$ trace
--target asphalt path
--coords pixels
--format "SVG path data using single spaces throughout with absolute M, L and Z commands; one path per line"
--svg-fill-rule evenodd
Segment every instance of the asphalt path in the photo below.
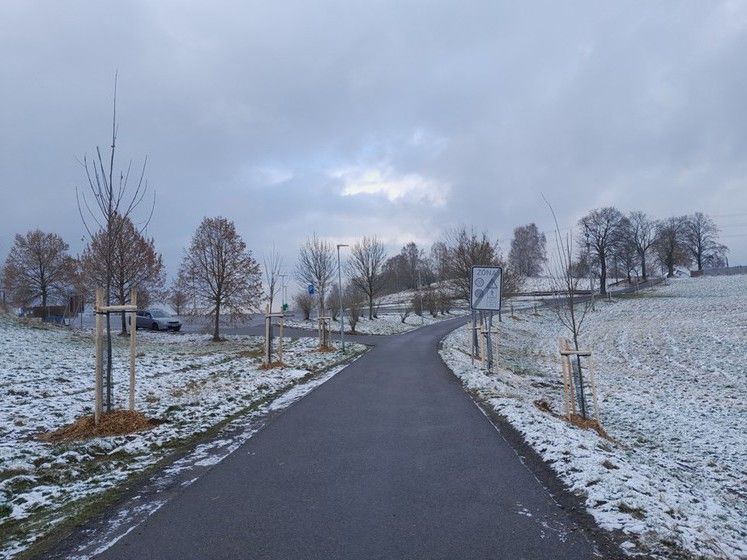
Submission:
M 376 344 L 368 353 L 269 422 L 243 446 L 184 489 L 98 557 L 110 559 L 251 559 L 503 558 L 590 558 L 595 555 L 593 542 L 530 471 L 513 448 L 463 390 L 437 354 L 440 339 L 466 319 L 460 317 L 397 336 L 360 338 Z

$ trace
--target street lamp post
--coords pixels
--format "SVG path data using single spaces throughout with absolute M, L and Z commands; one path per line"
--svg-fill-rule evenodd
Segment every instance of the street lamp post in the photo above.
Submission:
M 338 276 L 338 297 L 340 317 L 340 336 L 342 351 L 345 352 L 344 331 L 344 309 L 342 303 L 341 269 L 340 250 L 341 247 L 347 247 L 350 245 L 344 244 L 337 244 Z
M 422 299 L 422 280 L 421 271 L 422 270 L 418 269 L 418 291 L 419 303 L 421 315 L 421 325 L 425 324 L 424 323 L 424 313 Z

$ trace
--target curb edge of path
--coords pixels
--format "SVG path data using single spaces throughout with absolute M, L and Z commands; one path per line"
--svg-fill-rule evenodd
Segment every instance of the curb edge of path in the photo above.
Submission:
M 372 346 L 367 344 L 367 350 L 356 356 L 332 374 L 327 371 L 308 381 L 313 382 L 320 377 L 328 376 L 286 406 L 275 409 L 272 405 L 300 385 L 291 385 L 263 402 L 255 409 L 256 417 L 252 418 L 252 411 L 242 414 L 224 426 L 202 434 L 183 448 L 176 449 L 120 486 L 111 489 L 114 493 L 114 497 L 98 496 L 80 521 L 73 521 L 54 528 L 40 539 L 18 554 L 17 560 L 56 560 L 87 557 L 89 553 L 81 552 L 84 547 L 95 547 L 107 531 L 127 527 L 123 534 L 112 539 L 104 549 L 98 548 L 92 554 L 97 555 L 107 549 L 127 533 L 149 518 L 162 504 L 147 512 L 142 519 L 123 519 L 116 527 L 110 524 L 115 520 L 118 512 L 128 513 L 135 511 L 137 506 L 131 502 L 141 497 L 150 502 L 169 501 L 194 480 L 195 467 L 171 474 L 167 471 L 180 461 L 188 458 L 202 445 L 232 437 L 238 437 L 247 430 L 251 430 L 250 440 L 289 409 L 295 406 L 307 396 L 320 388 L 362 357 L 367 355 Z M 226 455 L 218 462 L 199 468 L 198 478 L 203 476 L 222 462 Z M 239 422 L 242 418 L 250 422 L 252 426 Z
M 485 401 L 477 396 L 476 392 L 467 389 L 459 378 L 443 359 L 440 352 L 443 348 L 444 338 L 462 326 L 458 326 L 440 340 L 437 346 L 439 357 L 455 380 L 472 402 L 490 423 L 500 437 L 507 442 L 524 466 L 548 493 L 553 500 L 583 532 L 585 537 L 593 544 L 599 556 L 604 559 L 617 560 L 630 559 L 620 547 L 621 543 L 636 537 L 617 531 L 608 531 L 598 526 L 592 515 L 586 508 L 584 499 L 576 494 L 561 480 L 559 476 L 534 448 L 527 442 L 521 433 L 508 419 L 493 408 Z M 652 556 L 644 554 L 636 554 L 636 558 L 643 560 L 656 560 Z

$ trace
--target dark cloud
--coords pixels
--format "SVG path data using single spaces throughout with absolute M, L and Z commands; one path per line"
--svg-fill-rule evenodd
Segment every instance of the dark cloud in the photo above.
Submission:
M 376 233 L 394 247 L 410 237 L 427 243 L 449 226 L 467 222 L 507 239 L 513 227 L 532 220 L 545 227 L 551 221 L 539 193 L 551 199 L 564 224 L 571 224 L 589 208 L 607 203 L 664 216 L 702 210 L 718 217 L 733 262 L 747 262 L 747 133 L 744 104 L 747 88 L 747 7 L 737 2 L 600 3 L 596 2 L 368 2 L 205 3 L 157 2 L 31 2 L 6 0 L 0 7 L 0 257 L 4 256 L 14 233 L 36 226 L 61 233 L 77 251 L 83 235 L 73 189 L 85 179 L 76 159 L 108 143 L 113 73 L 119 70 L 120 163 L 149 156 L 149 181 L 157 192 L 156 214 L 150 228 L 173 274 L 185 245 L 202 216 L 220 214 L 234 219 L 250 245 L 260 255 L 274 243 L 292 261 L 297 246 L 311 230 L 339 241 Z

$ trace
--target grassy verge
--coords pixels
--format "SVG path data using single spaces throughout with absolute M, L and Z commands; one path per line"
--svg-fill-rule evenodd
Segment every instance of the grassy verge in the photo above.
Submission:
M 300 378 L 294 379 L 281 388 L 250 401 L 242 408 L 218 421 L 206 430 L 165 442 L 163 446 L 153 451 L 164 454 L 156 462 L 136 472 L 131 473 L 116 485 L 97 494 L 73 501 L 51 511 L 47 508 L 41 507 L 29 517 L 22 519 L 4 519 L 2 506 L 0 506 L 0 547 L 11 541 L 20 541 L 37 534 L 44 535 L 14 557 L 20 560 L 35 558 L 42 555 L 62 539 L 87 521 L 106 513 L 108 509 L 122 501 L 133 489 L 143 484 L 158 471 L 187 455 L 199 445 L 213 440 L 230 424 L 240 418 L 256 411 L 280 397 L 296 386 L 305 384 L 323 375 L 332 369 L 348 363 L 365 352 L 365 349 L 347 351 L 338 359 L 318 367 L 304 366 L 309 372 Z M 144 455 L 119 452 L 112 455 L 104 455 L 87 462 L 83 469 L 83 476 L 89 479 L 99 474 L 105 474 L 123 463 L 133 462 Z M 20 473 L 0 470 L 0 477 L 9 478 Z M 64 476 L 64 472 L 54 471 L 49 476 Z M 10 511 L 5 511 L 6 518 Z

